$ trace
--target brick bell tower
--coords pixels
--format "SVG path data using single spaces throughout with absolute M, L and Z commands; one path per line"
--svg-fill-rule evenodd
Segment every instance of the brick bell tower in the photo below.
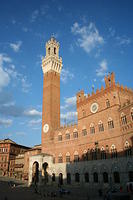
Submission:
M 48 146 L 52 141 L 54 136 L 54 130 L 60 127 L 60 75 L 62 67 L 62 59 L 59 55 L 59 44 L 54 37 L 50 37 L 52 38 L 46 43 L 46 55 L 42 60 L 43 80 L 43 94 L 42 113 L 42 152 L 45 152 Z

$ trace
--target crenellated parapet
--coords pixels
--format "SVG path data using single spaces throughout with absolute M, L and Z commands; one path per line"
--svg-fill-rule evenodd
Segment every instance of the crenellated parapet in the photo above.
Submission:
M 66 124 L 62 125 L 57 129 L 55 130 L 58 131 L 62 131 L 69 128 L 69 129 L 74 128 L 77 126 L 77 123 L 72 123 L 74 124 Z
M 87 101 L 97 97 L 100 93 L 101 95 L 104 90 L 105 90 L 103 85 L 102 87 L 101 85 L 101 89 L 99 90 L 98 88 L 95 93 L 94 90 L 91 94 L 87 93 L 89 94 L 85 95 L 83 90 L 79 91 L 76 95 L 77 99 L 77 105 L 83 103 L 87 102 Z
M 77 98 L 77 106 L 82 105 L 94 99 L 95 99 L 101 95 L 105 95 L 108 91 L 109 92 L 116 90 L 116 91 L 120 91 L 124 92 L 128 94 L 128 93 L 132 95 L 133 94 L 133 90 L 132 89 L 127 87 L 128 86 L 123 87 L 125 86 L 118 84 L 120 83 L 115 83 L 115 77 L 114 73 L 112 73 L 110 74 L 106 76 L 105 75 L 104 81 L 105 79 L 105 89 L 104 86 L 101 86 L 101 88 L 96 90 L 96 92 L 94 92 L 94 91 L 90 94 L 85 95 L 84 90 L 79 91 L 76 96 Z
M 115 85 L 115 76 L 113 72 L 112 73 L 107 75 L 107 77 L 106 75 L 104 79 L 105 81 L 105 87 L 107 88 L 113 85 Z
M 116 85 L 116 86 L 120 91 L 133 94 L 133 89 L 131 88 L 126 87 L 128 86 L 123 87 L 125 86 L 119 84 L 118 82 Z

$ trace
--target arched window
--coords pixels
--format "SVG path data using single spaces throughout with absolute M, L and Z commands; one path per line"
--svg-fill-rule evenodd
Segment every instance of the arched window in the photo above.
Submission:
M 70 153 L 68 151 L 66 154 L 66 162 L 70 162 Z
M 48 49 L 48 55 L 50 55 L 50 46 Z
M 121 113 L 121 121 L 122 125 L 127 124 L 127 119 L 125 114 L 123 113 Z
M 32 169 L 32 182 L 38 182 L 39 180 L 39 164 L 36 160 L 33 164 Z M 4 166 L 3 164 L 2 166 Z
M 56 48 L 54 46 L 54 54 L 56 54 Z
M 93 174 L 93 179 L 94 183 L 98 183 L 98 174 L 99 173 L 95 172 Z
M 70 139 L 70 135 L 69 131 L 66 131 L 66 133 L 65 137 L 67 140 Z
M 128 172 L 129 182 L 133 182 L 133 171 L 130 171 Z
M 133 122 L 133 108 L 131 108 L 131 119 Z
M 75 173 L 75 182 L 80 182 L 80 174 L 79 173 Z
M 90 132 L 91 134 L 95 133 L 95 128 L 93 123 L 91 123 L 90 126 Z
M 85 125 L 82 130 L 82 135 L 85 136 L 87 135 L 87 131 Z
M 117 151 L 115 146 L 114 143 L 111 147 L 111 158 L 117 158 Z
M 101 159 L 106 159 L 106 152 L 103 146 L 101 149 Z
M 84 110 L 82 110 L 83 116 L 84 118 L 86 115 L 86 111 Z
M 55 182 L 55 173 L 52 173 L 52 182 Z
M 88 183 L 89 181 L 89 173 L 87 171 L 84 175 L 85 182 Z
M 128 141 L 126 141 L 124 146 L 125 150 L 125 155 L 128 156 L 132 155 L 132 151 L 130 145 Z
M 109 108 L 110 106 L 110 102 L 108 98 L 106 101 L 106 107 Z
M 109 117 L 108 122 L 108 129 L 110 129 L 114 128 L 114 123 L 111 117 L 110 119 Z
M 113 174 L 114 179 L 114 183 L 120 183 L 120 177 L 119 172 L 115 171 Z
M 60 132 L 58 135 L 58 141 L 62 141 L 62 134 Z
M 84 150 L 83 153 L 83 159 L 84 161 L 88 160 L 88 155 L 87 150 Z
M 77 151 L 75 151 L 74 154 L 74 162 L 78 162 L 79 160 L 79 155 Z
M 61 172 L 59 175 L 59 185 L 63 185 L 63 174 Z
M 73 134 L 73 138 L 78 138 L 78 133 L 77 129 L 74 129 Z
M 58 157 L 58 163 L 62 163 L 63 161 L 62 154 L 60 153 Z
M 67 173 L 67 184 L 71 184 L 71 174 L 69 173 Z
M 108 183 L 108 174 L 109 173 L 105 172 L 103 174 L 103 181 L 104 183 Z
M 92 160 L 97 160 L 97 150 L 93 148 L 91 151 Z
M 55 163 L 55 154 L 53 154 L 53 163 Z
M 101 121 L 100 120 L 98 124 L 99 130 L 99 132 L 105 131 L 104 130 L 103 122 Z

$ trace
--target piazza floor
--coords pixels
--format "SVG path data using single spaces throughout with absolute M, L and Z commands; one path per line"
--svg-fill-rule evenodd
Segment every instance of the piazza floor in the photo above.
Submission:
M 44 186 L 43 186 L 38 189 L 38 193 L 35 193 L 35 191 L 34 187 L 27 187 L 27 184 L 23 182 L 19 181 L 17 181 L 14 179 L 13 179 L 6 177 L 0 177 L 0 200 L 62 200 L 60 199 L 69 200 L 101 200 L 105 199 L 103 197 L 99 197 L 98 192 L 98 191 L 92 189 L 87 191 L 83 188 L 75 187 L 70 188 L 62 187 L 70 191 L 70 194 L 67 194 L 60 196 L 59 192 L 59 188 L 54 186 L 45 186 L 45 189 Z M 51 197 L 51 192 L 54 193 L 56 192 L 57 196 L 55 197 Z M 16 186 L 14 187 L 9 184 L 11 183 L 15 183 Z
M 59 191 L 60 190 L 56 187 L 47 186 L 44 190 L 44 187 L 39 188 L 39 194 L 37 193 L 35 193 L 34 187 L 27 187 L 27 184 L 23 182 L 19 181 L 17 181 L 14 179 L 13 179 L 6 177 L 0 177 L 0 200 L 62 200 L 60 199 L 69 200 L 78 200 L 76 199 L 83 200 L 89 200 L 94 199 L 98 200 L 99 199 L 104 199 L 98 197 L 98 192 L 96 195 L 96 192 L 92 192 L 91 197 L 88 197 L 88 196 L 87 192 L 84 193 L 83 191 L 78 188 L 75 188 L 69 189 L 71 193 L 68 196 L 68 194 L 60 196 Z M 57 196 L 55 197 L 51 197 L 51 192 L 56 192 Z M 15 183 L 16 186 L 14 187 L 10 185 L 10 181 L 14 183 Z

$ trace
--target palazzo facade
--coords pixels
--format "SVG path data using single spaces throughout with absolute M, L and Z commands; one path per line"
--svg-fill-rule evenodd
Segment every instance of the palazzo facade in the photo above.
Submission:
M 42 59 L 43 81 L 43 90 L 42 113 L 42 137 L 41 152 L 33 155 L 30 154 L 29 159 L 29 183 L 30 185 L 36 176 L 39 184 L 44 182 L 48 184 L 54 183 L 57 184 L 82 184 L 98 186 L 102 184 L 110 185 L 114 184 L 119 185 L 123 185 L 129 181 L 133 181 L 133 159 L 132 155 L 133 137 L 133 90 L 123 86 L 115 82 L 115 75 L 113 72 L 105 77 L 105 87 L 102 87 L 91 94 L 85 95 L 83 90 L 82 90 L 76 94 L 77 114 L 77 124 L 65 126 L 60 126 L 60 78 L 62 67 L 62 58 L 59 57 L 59 43 L 52 37 L 46 44 L 46 56 Z

